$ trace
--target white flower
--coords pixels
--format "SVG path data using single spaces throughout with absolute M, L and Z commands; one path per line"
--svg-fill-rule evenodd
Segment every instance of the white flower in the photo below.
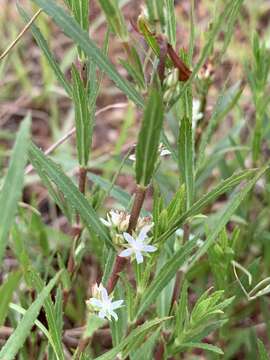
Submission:
M 101 285 L 95 285 L 93 293 L 94 293 L 94 297 L 93 297 L 86 301 L 87 305 L 91 308 L 92 308 L 96 311 L 98 311 L 98 316 L 103 319 L 106 317 L 110 321 L 112 316 L 116 321 L 118 320 L 118 316 L 114 310 L 115 310 L 121 307 L 124 301 L 123 300 L 113 301 L 112 302 L 112 297 L 109 297 L 107 290 L 105 289 L 101 283 L 99 284 Z
M 154 252 L 158 249 L 154 246 L 150 245 L 147 245 L 144 241 L 148 239 L 147 234 L 150 230 L 152 226 L 153 225 L 148 225 L 150 226 L 144 226 L 141 230 L 137 238 L 136 239 L 129 234 L 125 232 L 124 231 L 123 235 L 125 239 L 128 243 L 127 245 L 127 249 L 123 250 L 119 255 L 121 257 L 126 257 L 135 256 L 137 263 L 139 264 L 143 262 L 143 253 L 149 253 Z
M 109 213 L 107 213 L 107 220 L 100 218 L 101 221 L 106 227 L 115 228 L 122 232 L 123 231 L 127 230 L 129 222 L 130 215 L 129 215 L 122 211 L 112 210 L 111 209 Z
M 161 157 L 169 155 L 171 155 L 171 152 L 167 149 L 166 149 L 162 143 L 160 143 L 159 148 L 159 154 Z M 130 160 L 132 161 L 136 161 L 136 156 L 135 154 L 131 154 L 129 157 Z
M 193 99 L 192 110 L 192 125 L 194 129 L 196 126 L 197 121 L 203 118 L 203 113 L 200 112 L 201 103 L 200 100 L 196 99 Z

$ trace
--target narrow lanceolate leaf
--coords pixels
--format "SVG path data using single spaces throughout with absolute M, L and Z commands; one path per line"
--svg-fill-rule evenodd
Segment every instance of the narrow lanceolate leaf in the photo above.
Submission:
M 211 246 L 227 223 L 230 219 L 241 203 L 254 186 L 259 179 L 266 171 L 270 167 L 267 165 L 259 171 L 257 171 L 256 175 L 237 191 L 225 207 L 218 218 L 215 222 L 215 226 L 211 234 L 206 240 L 203 245 L 197 252 L 193 258 L 191 264 L 190 262 L 190 267 L 194 265 L 197 260 L 204 254 L 206 253 L 207 249 Z
M 71 0 L 71 6 L 73 14 L 76 20 L 80 25 L 83 30 L 87 32 L 89 31 L 89 0 L 79 0 L 81 1 L 75 0 Z M 80 47 L 78 47 L 78 52 L 80 60 L 84 60 L 84 54 Z
M 207 146 L 211 140 L 214 132 L 219 123 L 228 113 L 238 101 L 243 91 L 243 87 L 240 82 L 238 82 L 232 86 L 228 89 L 223 89 L 212 112 L 212 115 L 210 119 L 207 127 L 203 133 L 199 147 L 199 152 L 196 165 L 197 171 L 203 167 L 205 163 L 204 164 L 205 156 L 205 151 Z
M 110 238 L 104 226 L 100 221 L 98 216 L 93 208 L 83 195 L 77 188 L 70 178 L 66 176 L 57 164 L 47 157 L 32 143 L 29 152 L 30 160 L 38 173 L 45 173 L 50 179 L 64 195 L 74 209 L 78 212 L 85 224 L 89 230 L 90 234 L 94 233 L 102 239 L 108 246 L 112 246 Z
M 23 186 L 24 170 L 27 159 L 27 153 L 29 144 L 30 124 L 30 116 L 28 116 L 23 122 L 20 127 L 13 150 L 7 174 L 2 188 L 0 194 L 0 264 L 1 264 L 8 240 L 9 232 L 15 218 L 18 202 L 21 196 Z
M 62 85 L 66 92 L 70 97 L 72 96 L 72 92 L 71 87 L 67 80 L 66 81 L 65 75 L 60 68 L 58 64 L 50 50 L 46 40 L 45 39 L 37 26 L 33 23 L 30 28 L 35 39 L 40 49 L 41 49 L 49 64 L 60 84 Z M 27 24 L 30 20 L 30 17 L 25 11 L 21 5 L 17 2 L 17 4 L 18 10 L 20 14 Z
M 98 360 L 115 360 L 117 356 L 120 352 L 125 351 L 126 358 L 131 350 L 133 350 L 133 346 L 136 340 L 140 337 L 147 334 L 152 330 L 156 328 L 163 322 L 170 318 L 167 317 L 165 318 L 155 319 L 147 322 L 133 330 L 125 339 L 121 341 L 121 343 L 108 352 L 95 359 Z M 144 339 L 142 337 L 142 343 Z
M 194 153 L 192 129 L 192 124 L 190 120 L 186 117 L 184 117 L 181 122 L 180 127 L 178 143 L 178 153 L 180 176 L 181 180 L 183 184 L 185 184 L 186 191 L 187 197 L 187 209 L 189 208 L 192 202 L 194 190 Z
M 128 33 L 123 16 L 118 4 L 118 1 L 112 0 L 99 0 L 99 3 L 113 32 L 122 40 L 124 41 L 128 41 Z
M 174 5 L 174 0 L 165 0 L 166 12 L 166 33 L 170 44 L 175 48 L 176 44 L 176 19 Z
M 9 304 L 12 299 L 12 296 L 14 291 L 17 287 L 19 283 L 21 276 L 21 272 L 12 272 L 1 286 L 0 289 L 0 300 L 1 298 L 0 305 L 0 327 L 4 324 L 6 316 L 8 312 Z
M 79 0 L 81 1 L 75 0 L 71 0 L 71 5 L 74 16 L 77 21 L 80 25 L 83 30 L 88 31 L 89 25 L 89 0 Z
M 259 338 L 257 342 L 258 346 L 259 354 L 259 358 L 257 359 L 262 360 L 269 360 L 270 358 L 265 347 L 263 342 L 262 342 Z
M 56 4 L 54 0 L 34 0 L 32 1 L 42 8 L 48 15 L 52 17 L 58 26 L 64 31 L 66 35 L 72 39 L 97 66 L 98 68 L 106 73 L 121 91 L 126 95 L 136 104 L 141 107 L 143 107 L 143 99 L 131 83 L 124 79 L 117 71 L 113 65 L 104 54 L 81 28 L 74 18 L 67 14 L 63 8 Z
M 79 164 L 84 167 L 86 167 L 88 162 L 91 143 L 92 137 L 92 133 L 93 125 L 91 122 L 92 118 L 90 112 L 88 101 L 88 94 L 83 82 L 77 69 L 73 65 L 72 69 L 73 91 L 73 97 L 75 109 L 76 136 L 76 141 L 78 154 Z
M 152 88 L 145 109 L 142 123 L 138 139 L 138 143 L 136 147 L 136 180 L 138 185 L 146 186 L 150 183 L 155 167 L 156 162 L 158 155 L 160 140 L 160 136 L 162 128 L 163 120 L 163 105 L 162 98 L 160 93 L 157 88 Z
M 59 327 L 57 323 L 57 316 L 62 315 L 56 313 L 50 294 L 45 301 L 44 306 L 46 317 L 48 323 L 49 331 L 51 338 L 52 347 L 56 356 L 57 360 L 65 360 L 65 356 L 63 351 L 62 342 L 62 335 L 60 331 L 59 332 Z M 29 279 L 31 282 L 34 289 L 39 293 L 41 293 L 43 288 L 44 288 L 44 284 L 38 273 L 31 269 L 29 272 Z
M 39 314 L 40 310 L 48 296 L 58 280 L 60 274 L 58 273 L 40 293 L 37 298 L 32 304 L 26 312 L 16 329 L 13 333 L 9 338 L 0 352 L 0 360 L 13 360 L 20 349 L 23 345 L 26 339 L 29 334 L 34 323 Z
M 182 350 L 180 349 L 192 348 L 196 348 L 205 350 L 218 354 L 222 355 L 225 353 L 220 348 L 214 345 L 206 343 L 202 343 L 190 342 L 191 343 L 186 343 L 180 344 L 182 345 L 178 348 L 180 352 Z
M 255 168 L 250 170 L 246 170 L 233 175 L 219 184 L 212 190 L 203 196 L 196 202 L 182 215 L 180 216 L 178 220 L 174 222 L 172 226 L 163 234 L 161 236 L 158 241 L 162 242 L 169 238 L 179 227 L 183 225 L 187 218 L 194 216 L 200 213 L 206 206 L 214 201 L 219 196 L 234 188 L 242 181 L 255 177 L 258 172 Z
M 190 255 L 196 244 L 196 240 L 188 242 L 167 261 L 159 272 L 157 276 L 151 283 L 144 293 L 142 301 L 137 314 L 138 317 L 143 314 L 144 311 L 148 309 L 151 304 L 156 301 L 157 297 L 164 288 L 175 275 L 181 266 L 189 260 Z

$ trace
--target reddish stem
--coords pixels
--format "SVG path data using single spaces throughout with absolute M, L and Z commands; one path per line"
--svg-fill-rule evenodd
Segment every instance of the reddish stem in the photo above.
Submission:
M 145 197 L 146 192 L 146 188 L 144 188 L 137 186 L 135 197 L 133 205 L 130 216 L 128 230 L 126 231 L 132 235 L 132 231 L 136 228 L 137 223 L 140 213 Z M 118 256 L 117 257 L 114 264 L 113 270 L 108 282 L 107 289 L 108 293 L 111 293 L 115 287 L 119 278 L 119 275 L 123 270 L 127 261 L 126 260 L 126 259 Z

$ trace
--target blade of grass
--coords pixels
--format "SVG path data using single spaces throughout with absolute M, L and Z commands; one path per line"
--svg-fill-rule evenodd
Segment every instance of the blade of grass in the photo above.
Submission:
M 40 293 L 35 301 L 31 305 L 24 315 L 22 319 L 16 329 L 13 333 L 9 338 L 3 347 L 0 352 L 0 360 L 13 360 L 20 349 L 23 345 L 28 335 L 29 334 L 34 323 L 37 318 L 41 308 L 55 285 L 59 279 L 60 273 L 58 273 Z
M 31 119 L 29 114 L 22 123 L 20 127 L 12 153 L 9 167 L 0 195 L 0 215 L 1 213 L 0 222 L 0 265 L 2 261 L 8 240 L 8 236 L 16 214 L 18 202 L 20 199 L 22 192 L 23 185 L 24 171 L 27 159 L 27 153 L 29 145 L 29 140 Z

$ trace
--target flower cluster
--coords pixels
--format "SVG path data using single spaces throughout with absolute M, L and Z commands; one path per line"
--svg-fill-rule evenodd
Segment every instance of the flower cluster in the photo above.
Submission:
M 109 296 L 107 291 L 102 284 L 101 282 L 99 286 L 96 284 L 93 289 L 93 297 L 86 301 L 87 306 L 88 306 L 90 312 L 98 312 L 98 316 L 103 319 L 106 318 L 110 321 L 112 317 L 117 321 L 118 320 L 118 316 L 115 310 L 123 306 L 123 304 L 124 300 L 112 301 L 113 297 L 114 296 Z
M 106 219 L 101 219 L 102 223 L 109 228 L 112 238 L 114 244 L 121 250 L 122 250 L 119 254 L 120 257 L 130 257 L 133 262 L 134 258 L 138 264 L 143 263 L 143 257 L 157 250 L 155 246 L 149 244 L 152 237 L 148 235 L 154 225 L 150 217 L 139 217 L 136 228 L 131 234 L 127 233 L 129 223 L 130 215 L 125 212 L 116 210 L 110 210 L 107 215 Z M 125 246 L 125 250 L 121 249 Z

